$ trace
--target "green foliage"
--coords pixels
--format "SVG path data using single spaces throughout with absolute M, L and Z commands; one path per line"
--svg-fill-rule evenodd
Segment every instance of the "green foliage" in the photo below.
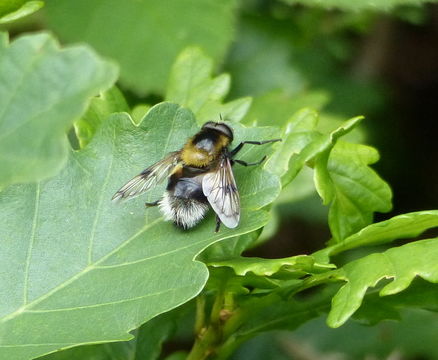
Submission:
M 126 114 L 113 115 L 105 121 L 91 143 L 83 150 L 71 153 L 67 165 L 58 176 L 43 183 L 12 186 L 1 194 L 1 206 L 5 215 L 0 225 L 3 248 L 1 263 L 2 273 L 6 274 L 4 286 L 11 290 L 1 298 L 1 329 L 3 340 L 2 356 L 20 358 L 34 357 L 63 347 L 96 342 L 126 340 L 131 337 L 127 332 L 156 315 L 182 304 L 202 290 L 208 274 L 204 265 L 192 259 L 210 244 L 222 239 L 252 231 L 264 225 L 267 220 L 266 212 L 258 209 L 273 201 L 279 191 L 279 185 L 272 176 L 266 182 L 266 172 L 259 168 L 253 170 L 250 178 L 246 179 L 236 170 L 241 196 L 243 216 L 238 230 L 223 229 L 218 235 L 214 233 L 214 220 L 212 216 L 194 231 L 180 231 L 164 221 L 156 209 L 144 210 L 142 201 L 134 201 L 123 206 L 117 206 L 110 202 L 111 196 L 123 182 L 166 154 L 179 148 L 188 137 L 196 131 L 196 122 L 191 112 L 173 104 L 163 103 L 152 108 L 138 127 L 134 126 Z M 244 138 L 269 138 L 275 133 L 269 128 L 247 129 L 236 126 L 236 140 Z M 43 325 L 49 330 L 42 332 L 36 330 Z M 153 281 L 156 274 L 160 274 L 160 281 Z M 31 323 L 36 332 L 28 331 Z M 52 342 L 58 345 L 40 345 Z M 24 209 L 20 204 L 29 205 Z M 30 343 L 35 345 L 22 347 Z
M 116 360 L 126 360 L 159 359 L 162 348 L 163 342 L 173 335 L 177 326 L 177 322 L 181 320 L 181 311 L 171 311 L 152 319 L 138 329 L 132 332 L 135 337 L 129 341 L 118 342 L 95 345 L 82 346 L 51 354 L 44 357 L 45 360 L 65 360 L 78 359 L 85 360 L 89 359 L 96 360 L 105 360 L 109 359 Z
M 360 84 L 340 70 L 355 57 L 350 38 L 370 30 L 374 17 L 369 13 L 328 12 L 267 2 L 261 13 L 260 2 L 243 2 L 238 15 L 235 1 L 91 1 L 48 0 L 45 11 L 9 28 L 14 40 L 9 45 L 6 33 L 0 36 L 0 289 L 0 329 L 0 358 L 19 360 L 44 356 L 48 360 L 226 359 L 247 340 L 270 330 L 294 330 L 326 314 L 329 327 L 351 326 L 353 320 L 373 326 L 387 319 L 400 320 L 411 309 L 438 311 L 438 239 L 430 231 L 438 225 L 438 210 L 416 211 L 373 223 L 374 213 L 390 211 L 392 194 L 389 185 L 371 168 L 380 158 L 375 148 L 362 144 L 366 138 L 361 116 L 350 118 L 350 114 L 374 110 L 381 99 L 371 84 Z M 236 229 L 223 228 L 216 234 L 213 211 L 195 228 L 183 231 L 164 220 L 158 208 L 145 208 L 143 203 L 158 200 L 167 186 L 165 181 L 138 198 L 115 205 L 110 199 L 120 186 L 147 167 L 183 145 L 207 121 L 222 120 L 235 130 L 232 148 L 242 141 L 281 138 L 282 142 L 244 146 L 236 158 L 254 163 L 267 155 L 265 163 L 247 168 L 236 163 L 233 169 L 241 199 L 241 221 Z M 245 251 L 273 238 L 294 212 L 317 228 L 326 221 L 332 235 L 326 246 L 310 246 L 272 259 L 250 256 Z M 358 2 L 286 0 L 286 2 L 353 10 L 373 8 L 385 11 L 393 6 L 421 1 Z M 63 42 L 82 41 L 119 63 L 121 84 L 115 85 L 117 67 L 99 57 L 86 45 L 67 46 L 61 50 L 53 36 L 44 33 L 14 37 L 22 28 L 39 27 L 46 22 Z M 15 20 L 35 10 L 42 2 L 14 0 L 0 3 L 0 22 Z M 295 243 L 300 232 L 294 232 L 281 237 Z M 365 357 L 363 352 L 344 349 L 354 357 Z M 265 351 L 245 358 L 263 358 Z M 426 240 L 415 239 L 427 230 Z M 239 18 L 236 36 L 233 22 Z M 317 232 L 319 243 L 327 240 Z M 392 246 L 400 238 L 406 242 Z
M 358 232 L 348 237 L 343 241 L 321 250 L 314 254 L 318 258 L 325 259 L 321 261 L 327 261 L 327 256 L 337 254 L 341 252 L 363 246 L 370 246 L 384 244 L 392 241 L 396 239 L 415 238 L 426 230 L 431 228 L 438 227 L 438 211 L 423 211 L 405 214 L 394 217 L 388 220 L 373 224 L 363 228 Z
M 277 259 L 247 258 L 242 257 L 229 260 L 210 262 L 207 264 L 214 267 L 231 267 L 237 275 L 244 276 L 250 272 L 258 276 L 271 276 L 283 270 L 287 271 L 289 270 L 307 273 L 314 273 L 320 270 L 326 270 L 332 268 L 332 266 L 315 263 L 313 257 L 304 255 L 287 258 Z
M 223 99 L 229 91 L 230 85 L 230 76 L 227 74 L 222 74 L 212 79 L 213 63 L 212 59 L 203 54 L 199 48 L 189 48 L 181 53 L 176 60 L 171 70 L 166 95 L 166 100 L 177 103 L 192 110 L 196 117 L 199 124 L 201 125 L 207 121 L 217 118 L 218 114 L 222 116 L 223 119 L 233 121 L 240 121 L 245 115 L 251 103 L 251 98 L 243 98 L 222 104 Z
M 403 246 L 390 249 L 382 253 L 373 254 L 352 262 L 346 265 L 342 269 L 342 276 L 347 282 L 333 298 L 332 307 L 326 323 L 333 327 L 337 327 L 341 325 L 350 317 L 352 313 L 358 309 L 368 287 L 375 287 L 380 280 L 385 279 L 394 279 L 390 283 L 384 286 L 379 293 L 382 296 L 390 295 L 398 293 L 406 289 L 411 283 L 413 279 L 417 276 L 433 283 L 438 283 L 438 265 L 435 260 L 438 255 L 438 238 L 414 242 Z
M 0 4 L 0 24 L 2 24 L 14 21 L 33 13 L 38 10 L 44 5 L 44 1 L 30 0 L 3 0 Z
M 81 148 L 85 147 L 90 142 L 98 128 L 100 127 L 102 121 L 106 119 L 111 114 L 115 112 L 128 112 L 129 108 L 122 94 L 117 87 L 114 87 L 109 90 L 102 93 L 98 96 L 91 99 L 90 103 L 86 112 L 81 118 L 74 123 L 75 132 Z
M 365 10 L 384 11 L 388 11 L 398 6 L 407 5 L 414 5 L 418 6 L 424 3 L 429 2 L 434 2 L 434 0 L 385 0 L 381 1 L 369 0 L 357 0 L 353 1 L 347 0 L 282 0 L 290 4 L 295 4 L 299 3 L 304 5 L 313 6 L 318 6 L 329 9 L 338 8 L 344 10 L 354 11 Z
M 120 79 L 123 84 L 140 94 L 151 92 L 163 93 L 167 81 L 169 69 L 178 53 L 189 45 L 201 45 L 209 55 L 219 63 L 231 39 L 234 16 L 234 0 L 217 1 L 213 0 L 205 0 L 194 2 L 190 0 L 175 0 L 164 2 L 160 0 L 143 1 L 131 0 L 122 1 L 114 0 L 74 0 L 48 0 L 46 4 L 46 15 L 49 26 L 62 40 L 70 42 L 79 41 L 87 41 L 103 55 L 116 59 L 120 66 Z
M 20 183 L 40 180 L 56 174 L 66 163 L 68 146 L 65 132 L 85 110 L 90 97 L 107 88 L 115 81 L 117 71 L 114 65 L 102 60 L 89 47 L 77 46 L 60 50 L 55 40 L 47 34 L 24 36 L 9 44 L 6 35 L 0 36 L 0 75 L 3 80 L 0 84 L 0 127 L 1 131 L 0 146 L 0 168 L 0 188 L 13 183 Z
M 367 146 L 342 142 L 337 142 L 333 148 L 320 155 L 316 161 L 315 172 L 316 187 L 325 204 L 330 204 L 329 217 L 329 224 L 333 238 L 333 242 L 339 242 L 372 222 L 372 216 L 375 211 L 388 212 L 391 208 L 391 189 L 368 165 L 375 163 L 378 159 L 378 154 L 376 150 Z

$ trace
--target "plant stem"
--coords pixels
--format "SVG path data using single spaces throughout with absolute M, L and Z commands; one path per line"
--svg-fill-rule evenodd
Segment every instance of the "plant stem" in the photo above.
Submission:
M 222 341 L 223 327 L 223 322 L 221 318 L 221 311 L 224 307 L 225 297 L 222 288 L 215 297 L 208 324 L 206 324 L 205 313 L 205 299 L 202 295 L 197 298 L 197 304 L 195 328 L 196 334 L 196 340 L 187 358 L 189 360 L 203 360 L 208 358 L 216 352 Z
M 202 295 L 197 296 L 196 301 L 196 313 L 195 326 L 194 328 L 195 334 L 200 334 L 205 325 L 205 310 L 206 300 L 205 295 L 200 294 Z

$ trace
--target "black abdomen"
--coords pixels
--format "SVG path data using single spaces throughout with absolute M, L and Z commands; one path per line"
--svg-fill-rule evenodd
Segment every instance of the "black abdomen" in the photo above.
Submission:
M 179 178 L 175 173 L 169 180 L 166 193 L 160 201 L 159 206 L 166 220 L 171 220 L 178 226 L 186 229 L 194 226 L 203 218 L 209 207 L 207 199 L 204 195 L 202 189 L 202 176 L 203 175 L 191 178 Z
M 194 179 L 188 178 L 180 178 L 175 185 L 173 191 L 173 195 L 180 198 L 191 199 L 197 200 L 203 202 L 208 202 L 204 194 L 203 195 L 202 187 L 201 183 L 196 182 Z

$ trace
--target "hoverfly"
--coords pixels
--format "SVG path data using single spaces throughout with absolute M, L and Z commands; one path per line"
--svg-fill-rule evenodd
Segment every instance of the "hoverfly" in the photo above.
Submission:
M 199 132 L 187 141 L 181 150 L 169 153 L 165 158 L 147 168 L 132 179 L 116 192 L 112 199 L 117 200 L 130 199 L 143 193 L 167 178 L 168 182 L 166 190 L 162 198 L 154 202 L 146 203 L 147 207 L 158 206 L 165 219 L 173 221 L 176 225 L 185 229 L 191 228 L 201 221 L 208 210 L 210 205 L 216 214 L 216 226 L 215 233 L 219 231 L 221 222 L 228 228 L 234 228 L 238 225 L 240 218 L 240 199 L 232 169 L 233 164 L 237 163 L 246 166 L 258 165 L 265 160 L 266 155 L 259 161 L 251 163 L 233 158 L 242 148 L 246 144 L 260 145 L 282 140 L 278 139 L 259 141 L 243 141 L 230 151 L 228 147 L 233 140 L 233 131 L 228 125 L 222 122 L 209 122 L 204 124 Z

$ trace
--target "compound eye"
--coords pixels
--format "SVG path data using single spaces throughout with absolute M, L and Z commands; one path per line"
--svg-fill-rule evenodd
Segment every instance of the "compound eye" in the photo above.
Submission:
M 209 122 L 204 123 L 202 127 L 202 129 L 207 128 L 214 128 L 217 123 L 216 123 L 212 121 L 207 121 Z

